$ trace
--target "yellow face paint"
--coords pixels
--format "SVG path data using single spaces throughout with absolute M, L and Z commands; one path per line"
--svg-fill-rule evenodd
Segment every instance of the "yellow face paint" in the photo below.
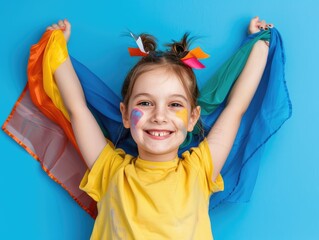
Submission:
M 188 113 L 186 108 L 185 108 L 181 110 L 176 112 L 176 116 L 182 120 L 186 129 L 187 129 L 188 123 Z

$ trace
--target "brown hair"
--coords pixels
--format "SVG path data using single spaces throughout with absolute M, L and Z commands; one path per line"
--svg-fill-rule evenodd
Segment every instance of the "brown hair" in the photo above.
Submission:
M 121 93 L 123 98 L 123 102 L 125 106 L 127 106 L 135 83 L 137 78 L 143 74 L 157 68 L 164 68 L 168 71 L 176 75 L 180 80 L 186 92 L 191 104 L 192 109 L 197 106 L 197 100 L 199 93 L 197 84 L 196 77 L 191 67 L 184 64 L 181 59 L 187 55 L 190 42 L 193 38 L 189 39 L 189 33 L 185 33 L 180 42 L 174 41 L 170 44 L 165 45 L 169 47 L 168 51 L 163 52 L 161 51 L 156 51 L 157 45 L 153 36 L 148 34 L 141 34 L 140 36 L 145 50 L 149 54 L 146 56 L 141 58 L 139 62 L 132 68 L 126 77 L 123 84 Z

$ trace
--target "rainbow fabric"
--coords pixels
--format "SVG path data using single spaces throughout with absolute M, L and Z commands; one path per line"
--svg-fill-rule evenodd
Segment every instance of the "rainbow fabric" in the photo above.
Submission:
M 286 120 L 290 118 L 292 109 L 284 77 L 284 69 L 285 57 L 281 37 L 276 29 L 271 29 L 247 37 L 236 53 L 209 79 L 201 90 L 199 101 L 202 111 L 201 117 L 206 135 L 225 106 L 225 100 L 233 84 L 244 67 L 251 50 L 255 42 L 260 39 L 270 40 L 270 48 L 266 68 L 256 93 L 243 119 L 233 147 L 222 172 L 225 185 L 225 190 L 212 196 L 210 202 L 210 209 L 225 201 L 233 202 L 248 201 L 253 190 L 258 172 L 261 150 L 270 137 L 274 135 Z M 87 168 L 79 152 L 68 117 L 57 87 L 54 81 L 53 74 L 60 64 L 64 62 L 68 55 L 65 41 L 61 30 L 45 32 L 38 44 L 32 46 L 28 66 L 28 83 L 2 128 L 9 135 L 23 147 L 36 159 L 40 162 L 42 167 L 52 179 L 59 183 L 74 198 L 76 202 L 92 216 L 96 217 L 96 203 L 85 193 L 79 190 L 79 184 Z M 128 153 L 137 155 L 137 149 L 129 131 L 123 127 L 119 106 L 121 99 L 100 79 L 75 59 L 71 57 L 72 63 L 82 85 L 88 105 L 99 124 L 105 136 L 113 143 L 115 147 L 122 148 Z M 196 129 L 186 137 L 187 138 L 179 150 L 179 154 L 190 148 L 199 144 L 203 137 Z

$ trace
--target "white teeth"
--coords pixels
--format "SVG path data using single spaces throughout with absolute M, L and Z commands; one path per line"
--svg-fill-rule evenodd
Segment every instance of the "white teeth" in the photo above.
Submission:
M 150 131 L 149 133 L 154 136 L 161 137 L 165 136 L 169 134 L 169 132 L 160 132 Z

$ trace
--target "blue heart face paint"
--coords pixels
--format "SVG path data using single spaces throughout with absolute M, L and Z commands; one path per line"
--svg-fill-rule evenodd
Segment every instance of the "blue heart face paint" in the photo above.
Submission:
M 139 109 L 138 108 L 134 108 L 131 113 L 130 118 L 131 123 L 132 127 L 135 127 L 136 126 L 138 122 L 141 118 L 143 116 L 143 112 Z

